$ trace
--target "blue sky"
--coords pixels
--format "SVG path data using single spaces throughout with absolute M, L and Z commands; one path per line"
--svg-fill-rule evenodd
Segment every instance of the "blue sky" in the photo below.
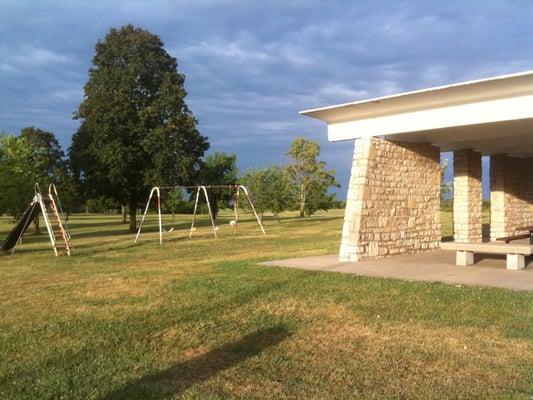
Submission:
M 110 28 L 132 23 L 160 35 L 168 52 L 178 59 L 179 68 L 186 76 L 187 102 L 198 119 L 201 132 L 209 137 L 212 151 L 235 152 L 241 169 L 283 162 L 286 149 L 295 137 L 304 136 L 321 142 L 323 159 L 336 171 L 343 188 L 339 194 L 344 197 L 349 174 L 353 146 L 351 142 L 327 143 L 325 124 L 298 115 L 299 110 L 438 85 L 531 69 L 533 65 L 533 0 L 364 1 L 162 1 L 48 1 L 0 0 L 0 128 L 15 133 L 30 125 L 53 131 L 66 149 L 78 124 L 71 117 L 81 100 L 96 41 L 103 38 Z

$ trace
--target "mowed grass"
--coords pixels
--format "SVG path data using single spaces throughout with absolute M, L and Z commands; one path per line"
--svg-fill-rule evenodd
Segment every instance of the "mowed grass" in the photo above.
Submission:
M 367 398 L 437 398 L 530 399 L 532 394 L 532 293 L 439 284 L 410 282 L 258 266 L 260 260 L 337 252 L 342 224 L 342 211 L 332 211 L 303 219 L 288 214 L 279 219 L 266 218 L 267 236 L 263 237 L 248 215 L 235 237 L 225 214 L 220 219 L 219 239 L 213 239 L 205 217 L 190 241 L 187 234 L 191 216 L 165 217 L 165 228 L 176 227 L 172 233 L 166 233 L 163 246 L 158 245 L 155 218 L 150 217 L 148 234 L 142 234 L 138 245 L 116 215 L 75 215 L 70 219 L 75 250 L 74 257 L 54 257 L 45 236 L 28 235 L 13 256 L 0 255 L 0 399 L 154 399 L 297 398 L 302 399 Z M 0 220 L 0 238 L 4 238 L 12 225 L 6 217 Z M 450 234 L 450 214 L 443 215 L 443 235 Z

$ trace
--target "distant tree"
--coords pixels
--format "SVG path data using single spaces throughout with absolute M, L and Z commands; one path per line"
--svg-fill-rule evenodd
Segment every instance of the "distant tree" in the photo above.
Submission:
M 209 146 L 206 138 L 198 132 L 195 118 L 185 103 L 184 75 L 177 72 L 177 61 L 166 52 L 159 37 L 145 30 L 128 25 L 118 29 L 111 29 L 104 41 L 98 41 L 88 81 L 84 88 L 85 97 L 74 117 L 81 120 L 81 125 L 74 137 L 69 153 L 73 170 L 85 193 L 114 198 L 119 204 L 128 206 L 130 217 L 130 231 L 136 231 L 136 210 L 151 186 L 189 183 L 200 167 L 200 159 Z
M 65 167 L 64 158 L 64 154 L 58 141 L 53 133 L 36 128 L 32 126 L 21 129 L 20 138 L 24 138 L 31 146 L 33 148 L 32 155 L 36 168 L 41 172 L 39 173 L 51 183 L 55 181 L 54 176 L 58 170 Z
M 306 201 L 304 209 L 305 215 L 310 216 L 319 210 L 326 210 L 337 207 L 336 193 L 328 193 L 328 189 L 331 187 L 339 187 L 335 180 L 334 176 L 329 174 L 325 174 L 319 179 L 317 179 L 310 182 L 308 194 L 306 197 Z
M 93 213 L 108 213 L 116 210 L 118 205 L 114 199 L 108 198 L 104 196 L 99 196 L 88 199 L 85 203 L 86 212 Z
M 441 202 L 443 203 L 447 201 L 450 193 L 452 192 L 452 187 L 451 183 L 446 181 L 445 176 L 446 172 L 448 168 L 448 159 L 445 158 L 442 162 L 441 165 L 441 177 L 440 184 Z
M 34 193 L 34 184 L 40 179 L 40 172 L 34 162 L 34 149 L 27 139 L 4 134 L 0 131 L 0 214 L 9 214 L 16 218 L 20 216 L 28 205 L 32 198 Z
M 177 212 L 181 212 L 188 208 L 189 203 L 184 197 L 183 191 L 180 189 L 171 189 L 162 200 L 162 207 L 164 212 L 171 212 L 173 221 L 175 220 L 175 215 Z
M 275 165 L 273 166 L 248 170 L 240 180 L 247 188 L 251 192 L 256 210 L 263 216 L 263 213 L 268 210 L 272 212 L 276 215 L 290 207 L 291 200 L 291 196 L 288 179 L 287 175 L 282 167 Z
M 62 167 L 57 169 L 54 176 L 54 180 L 57 188 L 62 208 L 67 215 L 75 211 L 83 211 L 82 202 L 82 198 L 79 192 L 77 184 L 71 171 L 66 162 Z
M 228 154 L 221 152 L 217 152 L 209 155 L 204 159 L 196 182 L 201 185 L 231 185 L 236 183 L 238 174 L 235 154 Z M 232 193 L 230 189 L 217 189 L 213 188 L 208 191 L 210 205 L 215 219 L 218 215 L 219 209 L 228 207 L 232 201 Z
M 320 153 L 320 147 L 318 143 L 299 137 L 293 141 L 289 150 L 286 155 L 290 157 L 290 162 L 286 167 L 286 171 L 290 184 L 295 188 L 300 218 L 306 214 L 310 215 L 319 209 L 328 209 L 334 196 L 328 194 L 327 192 L 330 187 L 339 186 L 335 179 L 335 170 L 325 170 L 326 163 L 317 159 Z

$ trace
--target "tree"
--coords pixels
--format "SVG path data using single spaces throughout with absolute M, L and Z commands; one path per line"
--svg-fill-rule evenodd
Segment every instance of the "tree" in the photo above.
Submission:
M 236 154 L 228 154 L 221 152 L 216 152 L 207 156 L 203 161 L 197 180 L 197 184 L 202 185 L 232 185 L 236 183 L 238 174 L 238 170 L 236 164 Z M 213 188 L 208 191 L 210 204 L 214 218 L 217 218 L 218 214 L 219 208 L 229 207 L 230 203 L 233 199 L 231 190 L 227 189 L 219 189 Z
M 82 122 L 74 137 L 69 153 L 75 174 L 85 193 L 113 198 L 122 205 L 127 205 L 130 216 L 130 231 L 136 231 L 136 213 L 139 202 L 145 199 L 146 194 L 151 186 L 184 184 L 190 182 L 200 166 L 200 159 L 209 146 L 206 138 L 199 133 L 196 126 L 196 119 L 185 103 L 184 75 L 177 71 L 177 61 L 166 52 L 159 37 L 145 30 L 128 25 L 118 29 L 111 29 L 104 40 L 97 42 L 88 81 L 84 88 L 85 97 L 74 117 Z
M 170 212 L 172 215 L 172 220 L 175 221 L 175 216 L 176 212 L 182 212 L 188 208 L 189 208 L 189 202 L 185 200 L 184 195 L 182 189 L 176 188 L 169 191 L 162 201 L 162 207 L 164 212 Z
M 0 214 L 5 213 L 18 218 L 24 211 L 33 197 L 34 189 L 34 184 L 38 181 L 40 174 L 34 163 L 33 154 L 34 150 L 27 139 L 4 134 L 0 131 Z
M 332 208 L 336 208 L 337 204 L 335 193 L 328 193 L 329 187 L 339 187 L 335 180 L 334 176 L 329 174 L 324 174 L 322 178 L 311 181 L 304 209 L 305 215 L 309 216 L 320 210 L 327 210 Z
M 40 184 L 43 190 L 47 190 L 47 186 L 52 182 L 59 186 L 63 186 L 63 193 L 71 194 L 69 186 L 71 182 L 69 172 L 64 158 L 64 154 L 58 141 L 53 133 L 31 126 L 22 129 L 19 138 L 25 140 L 32 147 L 32 163 L 37 172 L 36 182 Z M 39 219 L 37 215 L 34 220 L 35 232 L 40 234 Z M 67 195 L 69 201 L 72 197 Z
M 276 165 L 272 166 L 248 170 L 240 180 L 247 188 L 253 197 L 254 204 L 256 209 L 262 216 L 265 211 L 270 210 L 276 215 L 290 207 L 291 195 L 289 186 L 288 177 L 282 167 Z
M 68 215 L 75 211 L 82 211 L 82 198 L 79 193 L 77 185 L 73 175 L 66 162 L 65 162 L 62 167 L 57 169 L 53 178 L 59 193 L 60 202 L 64 212 Z
M 49 183 L 53 182 L 58 169 L 64 168 L 64 154 L 58 141 L 53 133 L 30 126 L 22 129 L 19 137 L 25 139 L 33 149 L 32 154 L 35 165 L 40 172 L 42 176 L 48 178 Z
M 286 155 L 290 157 L 291 161 L 286 167 L 286 171 L 290 183 L 296 188 L 297 194 L 299 214 L 302 218 L 305 214 L 310 215 L 319 209 L 328 209 L 332 196 L 327 194 L 328 189 L 333 186 L 339 186 L 335 179 L 335 170 L 325 170 L 326 163 L 322 161 L 318 161 L 318 157 L 320 153 L 320 147 L 318 143 L 299 137 L 293 141 L 289 150 Z
M 451 183 L 446 181 L 445 176 L 446 172 L 448 168 L 448 160 L 446 157 L 441 164 L 441 177 L 440 184 L 441 202 L 444 203 L 448 201 L 448 196 L 452 191 L 452 187 Z

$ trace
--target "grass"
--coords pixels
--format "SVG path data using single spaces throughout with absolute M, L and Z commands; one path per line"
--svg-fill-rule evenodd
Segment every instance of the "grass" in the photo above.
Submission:
M 29 235 L 13 256 L 0 255 L 0 399 L 114 399 L 335 398 L 460 398 L 529 399 L 533 393 L 532 380 L 532 293 L 505 290 L 391 280 L 258 266 L 259 260 L 337 252 L 343 213 L 334 210 L 304 220 L 290 215 L 266 220 L 267 236 L 263 237 L 248 217 L 234 237 L 226 215 L 221 218 L 218 240 L 213 239 L 205 219 L 190 241 L 187 237 L 189 216 L 165 217 L 165 227 L 176 226 L 159 247 L 154 219 L 149 220 L 149 230 L 136 245 L 117 215 L 74 215 L 71 220 L 75 257 L 54 257 L 45 238 Z M 6 218 L 0 219 L 0 237 L 4 237 L 12 225 Z M 443 235 L 449 235 L 451 217 L 443 214 Z

